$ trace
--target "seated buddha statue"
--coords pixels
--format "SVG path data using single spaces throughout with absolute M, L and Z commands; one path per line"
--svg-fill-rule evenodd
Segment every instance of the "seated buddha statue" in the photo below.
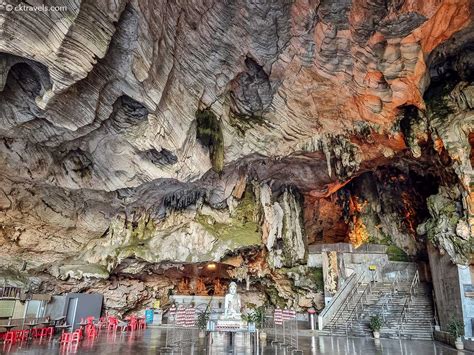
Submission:
M 195 288 L 195 294 L 197 295 L 206 296 L 208 295 L 208 291 L 206 286 L 202 278 L 198 278 Z
M 183 295 L 188 295 L 190 292 L 189 282 L 186 278 L 182 278 L 179 283 L 177 287 L 178 294 Z
M 214 295 L 219 296 L 223 296 L 225 293 L 225 287 L 221 284 L 220 279 L 216 279 L 214 282 Z
M 224 311 L 224 315 L 223 319 L 234 320 L 241 320 L 241 301 L 240 296 L 237 292 L 237 286 L 235 282 L 231 282 L 229 286 L 229 293 L 225 295 L 224 305 L 225 309 Z

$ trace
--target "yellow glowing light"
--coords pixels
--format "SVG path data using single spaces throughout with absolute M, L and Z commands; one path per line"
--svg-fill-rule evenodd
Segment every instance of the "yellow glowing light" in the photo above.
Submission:
M 208 270 L 215 270 L 216 268 L 216 264 L 212 263 L 213 264 L 208 264 L 207 267 Z

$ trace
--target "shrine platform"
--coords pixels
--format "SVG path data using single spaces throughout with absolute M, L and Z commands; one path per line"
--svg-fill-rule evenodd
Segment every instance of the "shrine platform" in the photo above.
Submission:
M 169 299 L 177 305 L 182 304 L 186 306 L 193 303 L 197 309 L 202 309 L 206 307 L 210 303 L 211 309 L 215 310 L 220 309 L 224 307 L 224 296 L 210 296 L 188 295 L 172 295 Z

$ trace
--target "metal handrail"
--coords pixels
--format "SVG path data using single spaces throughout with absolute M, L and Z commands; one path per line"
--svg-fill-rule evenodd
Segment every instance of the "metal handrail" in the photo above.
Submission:
M 358 318 L 358 313 L 359 305 L 361 308 L 361 313 L 363 312 L 364 308 L 364 303 L 363 299 L 365 298 L 365 303 L 367 303 L 367 298 L 371 291 L 372 282 L 369 282 L 364 289 L 363 292 L 349 315 L 346 321 L 346 336 L 348 333 L 348 324 L 350 329 L 352 329 L 353 321 L 353 315 L 355 315 L 355 318 Z
M 410 285 L 408 297 L 406 299 L 402 309 L 401 314 L 398 325 L 398 334 L 400 339 L 401 333 L 403 330 L 404 322 L 406 319 L 407 312 L 409 308 L 409 306 L 412 300 L 416 293 L 415 287 L 419 282 L 419 273 L 417 269 Z
M 359 288 L 362 283 L 361 280 L 365 278 L 366 272 L 364 271 L 359 277 L 356 282 L 356 283 L 355 287 L 351 290 L 349 295 L 347 296 L 345 301 L 339 307 L 334 315 L 329 321 L 331 325 L 331 331 L 332 333 L 339 319 L 344 313 L 355 294 L 357 294 Z
M 348 279 L 346 279 L 345 283 L 337 293 L 335 297 L 331 300 L 327 307 L 324 308 L 320 315 L 320 316 L 324 316 L 329 310 L 331 306 L 332 305 L 336 302 L 343 292 L 346 286 L 350 284 L 350 281 L 352 277 L 355 278 L 357 277 L 357 274 L 353 273 Z M 341 304 L 337 310 L 335 314 L 331 319 L 331 321 L 334 317 L 339 311 L 340 307 L 342 307 L 343 304 Z M 358 281 L 357 279 L 356 286 L 359 281 L 361 276 L 360 274 Z
M 349 305 L 352 301 L 355 295 L 358 294 L 358 291 L 361 284 L 357 282 L 357 285 L 351 291 L 343 305 L 341 305 L 342 309 L 338 309 L 337 313 L 334 316 L 331 320 L 331 332 L 333 332 L 335 327 L 337 326 L 338 321 L 343 315 L 345 310 L 347 310 Z

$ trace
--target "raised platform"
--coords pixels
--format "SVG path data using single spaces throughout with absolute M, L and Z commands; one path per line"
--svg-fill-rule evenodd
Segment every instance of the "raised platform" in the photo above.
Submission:
M 169 297 L 175 304 L 191 305 L 189 304 L 194 303 L 195 307 L 199 309 L 205 307 L 210 303 L 210 307 L 213 309 L 223 308 L 224 304 L 224 296 L 209 296 L 187 295 L 173 295 Z

